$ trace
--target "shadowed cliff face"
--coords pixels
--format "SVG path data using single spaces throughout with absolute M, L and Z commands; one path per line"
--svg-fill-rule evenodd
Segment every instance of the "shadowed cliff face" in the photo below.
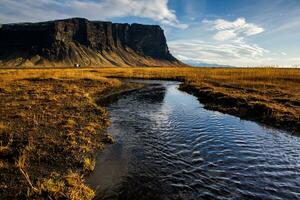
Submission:
M 152 25 L 128 24 L 116 24 L 109 22 L 89 21 L 85 19 L 77 18 L 61 20 L 47 22 L 35 23 L 11 24 L 3 25 L 0 29 L 0 66 L 32 66 L 36 65 L 51 66 L 69 66 L 78 63 L 84 66 L 149 66 L 182 65 L 179 61 L 170 54 L 163 31 L 159 26 Z

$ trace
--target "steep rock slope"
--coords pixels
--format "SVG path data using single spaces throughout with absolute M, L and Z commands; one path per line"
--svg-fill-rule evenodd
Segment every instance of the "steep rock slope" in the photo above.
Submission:
M 0 29 L 0 66 L 4 67 L 21 66 L 63 66 L 72 66 L 77 63 L 83 66 L 147 66 L 178 66 L 183 64 L 171 55 L 168 48 L 163 30 L 158 25 L 124 24 L 120 24 L 108 22 L 92 21 L 80 18 L 74 18 L 70 19 L 60 20 L 46 22 L 34 23 L 9 24 L 3 25 Z

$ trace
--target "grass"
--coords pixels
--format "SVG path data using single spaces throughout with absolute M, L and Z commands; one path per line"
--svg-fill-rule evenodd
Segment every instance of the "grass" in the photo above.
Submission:
M 105 78 L 91 72 L 73 71 L 74 70 L 52 71 L 0 70 L 0 188 L 0 199 L 41 199 L 45 198 L 60 199 L 93 199 L 94 193 L 84 182 L 83 176 L 93 170 L 95 164 L 94 157 L 97 150 L 103 149 L 103 143 L 111 137 L 106 134 L 106 129 L 109 124 L 107 111 L 94 102 L 109 92 L 121 90 L 125 86 L 118 80 Z
M 53 173 L 51 174 L 51 178 L 47 179 L 43 179 L 41 180 L 37 183 L 37 187 L 34 193 L 30 193 L 28 194 L 29 198 L 36 199 L 44 198 L 46 199 L 50 197 L 52 198 L 50 199 L 64 199 L 81 200 L 85 200 L 92 199 L 96 196 L 93 190 L 85 185 L 84 183 L 83 176 L 71 171 L 70 171 L 64 176 L 60 176 L 59 174 Z
M 83 166 L 86 171 L 93 171 L 95 167 L 95 160 L 90 158 L 85 158 L 83 162 Z
M 257 121 L 276 127 L 286 129 L 294 133 L 300 133 L 300 69 L 250 68 L 245 69 L 237 68 L 152 68 L 101 68 L 79 69 L 6 69 L 0 70 L 0 191 L 0 199 L 24 199 L 28 198 L 37 199 L 45 198 L 60 199 L 92 199 L 95 195 L 93 190 L 84 184 L 83 176 L 93 170 L 95 165 L 94 157 L 96 151 L 103 148 L 103 143 L 113 143 L 113 139 L 105 133 L 109 124 L 108 115 L 105 109 L 96 104 L 98 99 L 125 87 L 122 82 L 110 77 L 182 80 L 181 89 L 197 96 L 207 108 L 236 115 L 240 117 Z
M 98 70 L 98 73 L 103 76 L 112 77 L 140 78 L 151 79 L 163 79 L 180 80 L 184 81 L 180 88 L 185 91 L 192 93 L 197 96 L 200 101 L 204 104 L 206 108 L 232 114 L 243 118 L 257 121 L 275 127 L 287 130 L 296 134 L 300 134 L 300 69 L 269 68 L 264 68 L 128 68 L 119 68 Z

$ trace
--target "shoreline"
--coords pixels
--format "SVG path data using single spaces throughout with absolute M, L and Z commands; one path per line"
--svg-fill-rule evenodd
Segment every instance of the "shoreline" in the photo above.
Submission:
M 300 121 L 296 118 L 288 120 L 283 120 L 279 118 L 273 117 L 270 115 L 274 112 L 271 107 L 265 105 L 258 101 L 256 104 L 252 104 L 252 103 L 242 98 L 238 98 L 226 94 L 221 92 L 214 92 L 212 87 L 206 87 L 202 90 L 201 88 L 199 89 L 186 81 L 186 77 L 164 78 L 158 78 L 152 77 L 148 78 L 134 77 L 112 76 L 105 76 L 108 78 L 126 79 L 141 80 L 153 80 L 172 81 L 176 81 L 180 82 L 179 90 L 186 92 L 196 97 L 200 103 L 204 105 L 204 108 L 209 110 L 218 111 L 225 114 L 229 114 L 240 118 L 241 119 L 248 120 L 265 125 L 270 126 L 268 127 L 286 131 L 292 135 L 300 136 Z
M 111 103 L 112 102 L 121 95 L 124 94 L 124 95 L 129 94 L 132 92 L 138 91 L 144 87 L 145 86 L 141 84 L 129 83 L 131 84 L 125 83 L 124 85 L 124 82 L 122 81 L 123 86 L 120 88 L 116 88 L 116 89 L 111 91 L 107 91 L 102 93 L 97 97 L 95 98 L 95 102 L 97 105 L 106 106 L 106 105 Z
M 205 109 L 211 110 L 218 111 L 225 114 L 229 114 L 241 118 L 239 119 L 249 120 L 254 122 L 263 124 L 268 126 L 286 131 L 290 134 L 300 136 L 300 123 L 298 119 L 293 119 L 284 121 L 280 119 L 272 117 L 271 114 L 273 112 L 272 108 L 257 102 L 257 104 L 252 104 L 244 99 L 240 98 L 235 98 L 234 96 L 230 96 L 220 92 L 214 92 L 211 90 L 202 90 L 192 86 L 183 82 L 180 86 L 179 89 L 195 96 L 199 101 L 199 102 L 203 104 Z
M 299 85 L 300 69 L 266 68 L 172 68 L 129 68 L 127 69 L 118 68 L 114 69 L 98 71 L 102 76 L 116 78 L 150 79 L 163 80 L 178 81 L 182 82 L 180 88 L 185 91 L 196 96 L 199 100 L 207 109 L 214 110 L 229 114 L 248 120 L 260 123 L 272 127 L 287 131 L 293 135 L 300 135 L 300 89 Z
M 33 78 L 29 77 L 5 80 L 0 81 L 0 97 L 2 97 L 0 115 L 0 138 L 2 142 L 0 146 L 0 198 L 7 199 L 56 198 L 71 199 L 76 196 L 81 199 L 92 199 L 96 192 L 87 186 L 84 179 L 94 168 L 96 154 L 103 149 L 105 144 L 113 143 L 113 139 L 107 132 L 107 128 L 110 124 L 108 114 L 105 108 L 96 102 L 110 97 L 137 90 L 141 85 L 123 83 L 116 79 L 110 79 L 86 76 L 75 78 L 71 76 L 67 79 L 63 73 L 64 78 L 52 77 Z

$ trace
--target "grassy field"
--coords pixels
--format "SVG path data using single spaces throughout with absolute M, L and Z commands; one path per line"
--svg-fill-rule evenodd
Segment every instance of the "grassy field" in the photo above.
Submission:
M 94 159 L 96 151 L 103 148 L 103 143 L 113 141 L 106 133 L 106 129 L 109 124 L 107 113 L 104 108 L 96 104 L 96 100 L 109 93 L 126 88 L 140 87 L 136 85 L 125 85 L 120 81 L 110 77 L 182 80 L 181 89 L 197 96 L 207 108 L 235 115 L 267 124 L 271 126 L 288 130 L 292 133 L 300 133 L 300 69 L 251 68 L 247 69 L 203 68 L 92 68 L 88 69 L 4 69 L 0 70 L 0 195 L 0 199 L 17 199 L 28 198 L 37 199 L 41 198 L 92 199 L 95 192 L 85 185 L 83 176 L 92 170 L 95 163 Z
M 108 92 L 117 91 L 124 87 L 121 82 L 115 79 L 107 79 L 86 72 L 76 71 L 13 71 L 0 71 L 0 181 L 0 199 L 41 199 L 45 198 L 60 199 L 92 199 L 95 192 L 84 184 L 83 176 L 93 170 L 95 163 L 95 152 L 103 147 L 103 143 L 112 142 L 111 137 L 105 132 L 109 122 L 106 110 L 95 103 L 97 99 Z

